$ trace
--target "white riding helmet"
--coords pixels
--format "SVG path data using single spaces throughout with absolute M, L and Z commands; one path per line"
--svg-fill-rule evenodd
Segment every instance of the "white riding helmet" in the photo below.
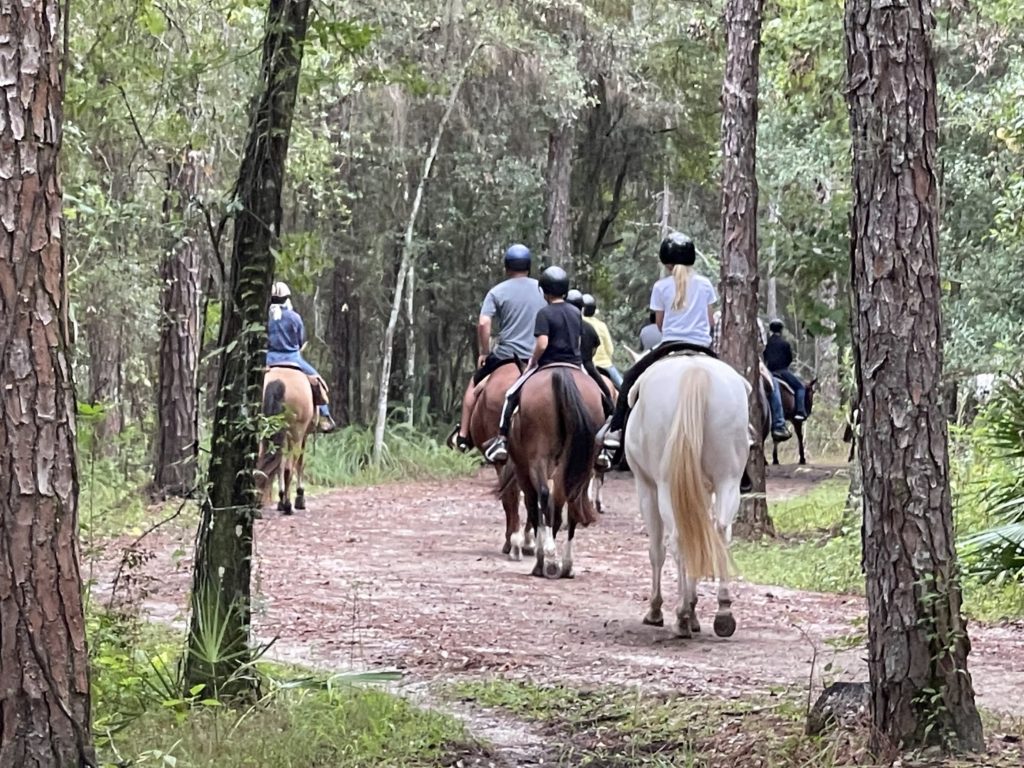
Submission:
M 279 281 L 273 284 L 271 294 L 272 299 L 285 299 L 290 298 L 291 293 L 287 284 L 283 282 Z

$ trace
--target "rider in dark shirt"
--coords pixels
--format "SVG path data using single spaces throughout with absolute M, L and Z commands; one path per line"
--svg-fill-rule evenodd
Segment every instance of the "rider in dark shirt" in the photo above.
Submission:
M 499 426 L 499 435 L 484 455 L 488 461 L 495 462 L 505 461 L 508 457 L 507 438 L 511 416 L 517 406 L 521 389 L 526 380 L 539 368 L 559 363 L 583 367 L 584 359 L 580 346 L 584 323 L 580 309 L 565 301 L 569 284 L 568 277 L 563 269 L 552 265 L 542 273 L 539 283 L 548 304 L 537 313 L 535 324 L 536 345 L 528 369 L 507 392 Z M 603 453 L 598 456 L 597 465 L 600 470 L 611 467 L 607 455 Z
M 770 322 L 769 327 L 771 334 L 768 339 L 763 354 L 763 358 L 766 366 L 772 375 L 787 383 L 793 391 L 795 400 L 795 411 L 794 420 L 801 421 L 806 419 L 806 412 L 805 403 L 806 389 L 804 383 L 790 369 L 794 359 L 791 345 L 782 335 L 784 328 L 783 323 L 777 319 Z

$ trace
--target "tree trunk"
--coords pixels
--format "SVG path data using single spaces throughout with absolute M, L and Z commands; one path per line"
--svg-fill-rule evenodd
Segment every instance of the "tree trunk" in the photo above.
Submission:
M 122 374 L 122 349 L 119 343 L 119 331 L 117 324 L 99 310 L 85 324 L 88 355 L 89 388 L 88 403 L 102 407 L 102 412 L 93 424 L 93 436 L 102 455 L 113 456 L 117 451 L 116 437 L 122 432 L 121 394 Z
M 282 187 L 310 4 L 309 0 L 270 0 L 264 37 L 262 70 L 236 189 L 240 209 L 235 223 L 229 294 L 225 299 L 219 336 L 220 350 L 219 397 L 213 429 L 208 495 L 204 502 L 196 543 L 190 634 L 185 674 L 185 691 L 204 684 L 204 696 L 244 696 L 252 693 L 256 681 L 243 673 L 249 659 L 250 577 L 253 537 L 253 515 L 258 509 L 253 470 L 258 448 L 258 418 L 266 340 L 265 327 L 274 263 L 273 248 L 280 233 Z M 222 636 L 212 657 L 208 649 L 218 635 Z
M 201 325 L 199 316 L 201 247 L 204 236 L 198 215 L 193 205 L 203 173 L 201 153 L 185 148 L 181 158 L 169 165 L 166 215 L 175 230 L 174 240 L 161 265 L 162 290 L 157 412 L 158 416 L 153 491 L 157 497 L 183 496 L 192 492 L 196 484 L 198 447 L 198 402 L 197 379 Z
M 835 328 L 836 324 L 831 316 L 823 319 L 822 324 L 827 332 L 815 335 L 815 375 L 817 382 L 815 389 L 815 402 L 833 409 L 839 408 L 840 402 L 839 351 L 836 343 Z M 835 311 L 837 304 L 838 286 L 837 277 L 834 273 L 819 284 L 819 298 L 831 314 Z
M 847 0 L 845 16 L 849 111 L 853 145 L 854 212 L 851 221 L 851 262 L 855 324 L 854 348 L 861 426 L 858 450 L 863 474 L 864 534 L 873 747 L 877 750 L 935 743 L 980 750 L 983 733 L 966 664 L 970 646 L 963 618 L 951 516 L 946 424 L 941 399 L 942 343 L 938 257 L 938 218 L 936 177 L 937 93 L 931 38 L 934 22 L 930 6 L 916 2 L 884 3 L 877 0 Z
M 5 98 L 0 105 L 0 139 L 3 155 L 0 172 L 0 382 L 0 708 L 0 765 L 22 768 L 80 768 L 96 764 L 91 744 L 89 682 L 77 530 L 78 483 L 75 436 L 76 399 L 71 375 L 66 262 L 61 233 L 62 195 L 58 173 L 62 125 L 62 5 L 56 0 L 4 4 L 0 12 L 0 60 L 4 61 Z
M 754 387 L 750 400 L 750 417 L 756 442 L 752 449 L 749 472 L 753 485 L 753 494 L 743 502 L 736 526 L 737 535 L 774 535 L 774 530 L 765 499 L 765 461 L 760 429 L 763 419 L 759 390 L 761 386 L 759 369 L 760 343 L 757 324 L 759 283 L 757 241 L 758 186 L 755 174 L 758 102 L 758 78 L 762 0 L 729 0 L 726 11 L 727 37 L 727 60 L 722 92 L 722 150 L 723 154 L 721 284 L 723 306 L 720 351 L 722 358 L 734 366 Z
M 575 124 L 570 119 L 549 133 L 546 185 L 546 214 L 545 247 L 548 263 L 560 265 L 573 274 L 571 203 L 572 169 L 575 144 Z

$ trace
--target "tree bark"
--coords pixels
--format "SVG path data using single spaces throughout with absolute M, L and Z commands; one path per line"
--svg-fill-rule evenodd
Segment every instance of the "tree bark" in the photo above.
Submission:
M 258 418 L 266 341 L 265 325 L 274 265 L 273 248 L 279 235 L 282 216 L 281 194 L 310 6 L 309 0 L 269 0 L 261 74 L 236 189 L 240 209 L 235 223 L 229 294 L 225 299 L 219 337 L 220 352 L 219 398 L 215 414 L 208 489 L 197 534 L 192 594 L 192 612 L 185 675 L 185 691 L 204 684 L 203 696 L 246 696 L 253 692 L 256 680 L 243 673 L 249 660 L 250 576 L 253 539 L 253 517 L 258 509 L 253 470 L 258 448 Z M 223 634 L 212 659 L 207 649 L 216 635 Z
M 96 764 L 91 744 L 89 683 L 77 531 L 78 480 L 76 464 L 75 423 L 76 402 L 70 361 L 66 260 L 61 233 L 62 197 L 59 175 L 63 93 L 62 48 L 64 22 L 61 3 L 55 0 L 3 4 L 0 10 L 0 53 L 6 97 L 0 104 L 0 388 L 0 714 L 0 765 L 22 768 L 79 768 Z
M 936 174 L 937 98 L 932 37 L 934 21 L 930 4 L 915 1 L 846 0 L 845 17 L 849 112 L 853 144 L 854 213 L 851 219 L 851 269 L 854 294 L 856 380 L 859 392 L 861 426 L 858 449 L 863 474 L 864 554 L 868 607 L 868 639 L 873 747 L 877 750 L 935 743 L 979 750 L 984 742 L 967 663 L 970 646 L 963 617 L 951 515 L 946 423 L 941 400 L 942 343 L 938 257 L 938 215 Z
M 840 402 L 839 351 L 836 343 L 835 322 L 831 316 L 821 320 L 826 332 L 815 335 L 815 375 L 817 382 L 815 389 L 815 402 L 833 409 L 839 408 Z M 819 284 L 819 299 L 831 313 L 836 310 L 838 294 L 838 283 L 835 272 Z
M 571 119 L 549 132 L 546 180 L 546 210 L 545 249 L 549 263 L 562 266 L 573 275 L 573 271 L 571 203 L 573 156 L 575 148 L 575 124 Z
M 760 345 L 757 322 L 759 285 L 757 235 L 758 188 L 755 172 L 757 128 L 760 35 L 763 0 L 729 0 L 726 10 L 727 40 L 727 59 L 722 91 L 722 145 L 723 167 L 722 190 L 721 298 L 723 303 L 720 354 L 751 383 L 750 417 L 756 442 L 752 449 L 749 471 L 754 493 L 744 500 L 737 522 L 737 535 L 775 535 L 765 497 L 765 461 L 760 429 L 763 419 L 759 390 L 761 386 L 759 369 Z
M 200 279 L 202 224 L 192 202 L 197 198 L 203 173 L 202 154 L 186 147 L 181 157 L 169 165 L 166 216 L 175 231 L 174 241 L 161 263 L 162 290 L 158 380 L 157 427 L 153 493 L 158 497 L 183 496 L 194 491 L 197 474 L 198 436 L 198 400 L 197 381 L 200 339 Z

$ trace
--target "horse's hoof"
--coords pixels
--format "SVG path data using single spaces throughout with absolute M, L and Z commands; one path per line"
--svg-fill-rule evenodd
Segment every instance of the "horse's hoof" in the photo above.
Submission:
M 508 554 L 509 558 L 513 561 L 518 562 L 522 561 L 523 557 L 523 551 L 521 547 L 516 547 L 511 550 Z
M 304 511 L 306 508 L 304 497 L 298 497 L 294 504 L 294 510 Z
M 799 462 L 800 465 L 806 465 L 807 463 L 805 459 L 800 459 Z
M 653 617 L 649 614 L 643 618 L 643 624 L 651 626 L 662 627 L 664 626 L 664 621 L 663 616 L 659 615 L 655 617 Z
M 549 560 L 545 562 L 543 569 L 543 574 L 545 578 L 552 579 L 558 579 L 561 574 L 561 567 L 557 562 Z
M 292 506 L 290 502 L 279 501 L 277 508 L 280 512 L 287 514 L 291 514 L 292 510 Z
M 692 633 L 701 633 L 701 627 L 699 621 L 695 619 L 691 619 L 690 626 Z
M 535 546 L 528 545 L 524 545 L 522 549 L 523 555 L 533 557 L 536 553 Z
M 686 621 L 678 626 L 676 634 L 678 638 L 684 639 L 688 639 L 692 638 L 692 632 L 689 626 L 689 622 Z
M 512 547 L 510 542 L 507 540 L 502 548 L 502 554 L 509 555 L 512 550 Z
M 531 572 L 531 575 L 535 577 L 544 577 L 544 572 L 543 567 L 541 563 L 537 562 Z
M 736 629 L 736 621 L 731 613 L 719 614 L 715 616 L 714 623 L 714 631 L 717 637 L 731 637 L 734 633 Z
M 574 579 L 575 577 L 572 565 L 563 566 L 560 573 L 560 577 L 564 579 Z

